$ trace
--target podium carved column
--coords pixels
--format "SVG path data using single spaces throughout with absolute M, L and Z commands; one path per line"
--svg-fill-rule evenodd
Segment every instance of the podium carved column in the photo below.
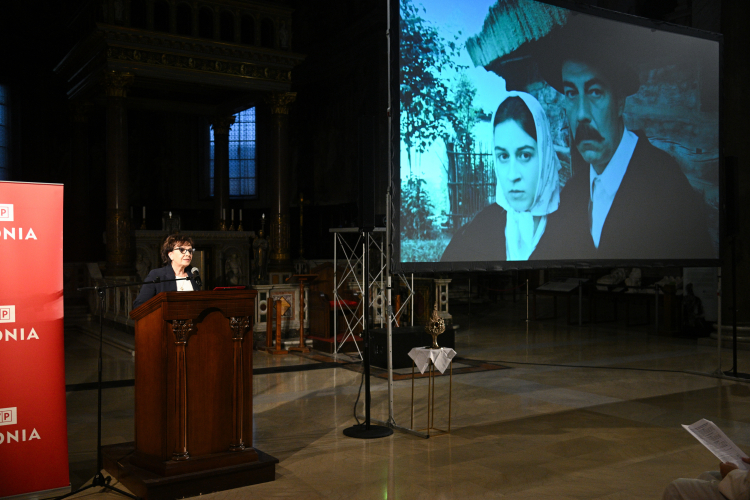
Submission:
M 242 345 L 245 333 L 250 329 L 251 322 L 249 317 L 230 317 L 230 327 L 232 331 L 233 341 L 233 392 L 232 396 L 233 434 L 232 442 L 229 448 L 232 451 L 241 451 L 245 449 L 243 438 L 243 434 L 244 380 L 244 373 L 242 351 Z
M 290 250 L 289 196 L 289 179 L 290 173 L 288 135 L 288 116 L 289 108 L 296 98 L 296 92 L 286 92 L 284 93 L 273 93 L 267 97 L 267 102 L 271 106 L 272 122 L 272 145 L 273 193 L 270 236 L 271 244 L 271 252 L 270 257 L 274 264 L 279 265 L 288 264 L 291 259 Z
M 133 84 L 134 74 L 114 71 L 105 72 L 106 103 L 106 183 L 107 205 L 106 217 L 107 257 L 107 275 L 124 275 L 131 274 L 133 270 L 130 243 L 130 227 L 128 191 L 128 127 L 125 99 L 128 87 Z
M 212 124 L 212 128 L 214 133 L 214 187 L 215 227 L 218 229 L 226 229 L 221 227 L 224 223 L 222 210 L 229 211 L 229 198 L 230 194 L 229 185 L 229 133 L 231 126 L 235 121 L 235 116 L 228 116 L 215 117 Z
M 176 382 L 175 399 L 176 422 L 176 433 L 175 448 L 172 455 L 172 460 L 181 461 L 189 459 L 189 453 L 187 449 L 187 381 L 186 352 L 185 354 L 187 340 L 192 330 L 193 325 L 192 320 L 174 320 L 172 325 L 173 333 L 175 337 L 176 353 Z

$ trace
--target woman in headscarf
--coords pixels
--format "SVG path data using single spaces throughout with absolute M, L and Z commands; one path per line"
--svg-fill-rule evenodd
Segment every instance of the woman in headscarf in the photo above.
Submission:
M 513 261 L 533 259 L 535 250 L 545 231 L 548 215 L 558 209 L 559 203 L 559 171 L 561 166 L 554 149 L 547 117 L 539 102 L 530 94 L 519 92 L 509 92 L 496 111 L 493 120 L 493 153 L 497 182 L 496 203 L 486 207 L 456 233 L 443 254 L 441 261 L 465 262 L 470 261 Z

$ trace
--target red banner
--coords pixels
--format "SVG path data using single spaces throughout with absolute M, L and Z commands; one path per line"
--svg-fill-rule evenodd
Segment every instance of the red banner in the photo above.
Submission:
M 0 181 L 0 497 L 69 487 L 63 324 L 63 185 L 22 183 Z

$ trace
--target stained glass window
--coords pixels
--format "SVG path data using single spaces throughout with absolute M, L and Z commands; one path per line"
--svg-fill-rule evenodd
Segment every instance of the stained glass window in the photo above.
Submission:
M 235 115 L 235 123 L 231 126 L 229 134 L 229 189 L 231 197 L 253 197 L 257 196 L 256 175 L 256 119 L 255 108 L 251 107 Z M 210 132 L 210 189 L 212 196 L 214 192 L 214 132 L 211 127 Z

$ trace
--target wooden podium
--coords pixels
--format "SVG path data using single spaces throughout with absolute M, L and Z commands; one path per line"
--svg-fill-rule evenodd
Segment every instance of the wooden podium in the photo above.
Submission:
M 276 459 L 253 448 L 252 327 L 256 291 L 163 292 L 130 313 L 135 322 L 135 443 L 103 447 L 105 469 L 141 498 L 180 498 L 274 480 Z

